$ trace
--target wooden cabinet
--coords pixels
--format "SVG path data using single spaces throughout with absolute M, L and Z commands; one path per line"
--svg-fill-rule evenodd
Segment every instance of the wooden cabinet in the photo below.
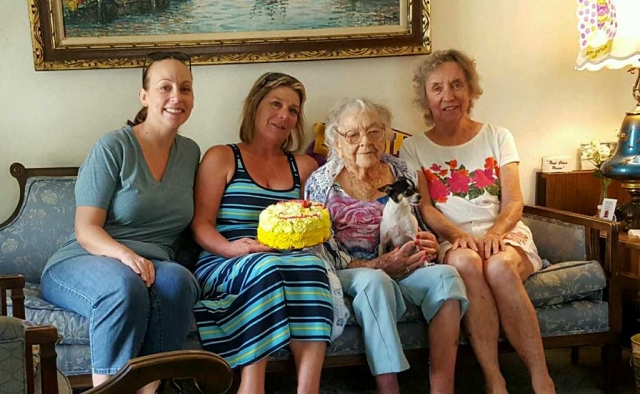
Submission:
M 593 176 L 593 171 L 577 171 L 562 173 L 546 173 L 538 172 L 536 178 L 536 189 L 535 204 L 548 207 L 589 215 L 595 215 L 597 212 L 597 206 L 602 202 L 599 201 L 601 184 L 599 179 Z M 630 200 L 630 196 L 628 192 L 622 188 L 618 181 L 614 181 L 609 185 L 607 197 L 617 199 L 619 204 Z
M 640 237 L 630 237 L 626 232 L 621 232 L 619 235 L 618 256 L 620 263 L 619 279 L 618 283 L 621 289 L 622 303 L 622 344 L 629 346 L 629 341 L 630 336 L 640 332 Z

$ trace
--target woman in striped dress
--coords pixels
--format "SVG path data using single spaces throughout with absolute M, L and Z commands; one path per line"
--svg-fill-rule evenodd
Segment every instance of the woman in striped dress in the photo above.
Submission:
M 303 252 L 278 252 L 258 243 L 256 237 L 259 215 L 264 208 L 279 201 L 300 198 L 304 182 L 318 166 L 310 156 L 288 153 L 299 149 L 303 141 L 303 104 L 305 100 L 304 86 L 292 76 L 279 73 L 266 73 L 255 82 L 244 104 L 239 144 L 214 146 L 207 151 L 198 170 L 195 189 L 195 211 L 192 227 L 196 241 L 204 248 L 196 267 L 195 275 L 202 289 L 202 299 L 196 304 L 195 313 L 204 349 L 220 354 L 234 368 L 241 368 L 241 381 L 238 393 L 264 393 L 265 371 L 269 355 L 286 346 L 290 347 L 297 365 L 298 393 L 318 393 L 321 370 L 327 345 L 330 340 L 333 311 L 326 270 L 323 262 L 315 255 Z

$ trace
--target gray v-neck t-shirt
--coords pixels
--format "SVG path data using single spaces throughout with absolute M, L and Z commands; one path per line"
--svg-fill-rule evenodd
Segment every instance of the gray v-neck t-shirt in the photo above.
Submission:
M 99 139 L 80 168 L 75 188 L 76 206 L 91 206 L 106 210 L 107 214 L 104 229 L 116 241 L 128 247 L 141 256 L 148 259 L 169 260 L 173 258 L 172 246 L 176 238 L 189 224 L 193 215 L 193 184 L 200 157 L 200 149 L 194 141 L 181 135 L 177 135 L 172 146 L 164 175 L 161 181 L 155 180 L 148 166 L 131 126 L 126 127 L 107 133 Z M 52 266 L 67 259 L 84 255 L 92 255 L 78 243 L 74 232 L 69 239 L 49 260 L 42 273 Z

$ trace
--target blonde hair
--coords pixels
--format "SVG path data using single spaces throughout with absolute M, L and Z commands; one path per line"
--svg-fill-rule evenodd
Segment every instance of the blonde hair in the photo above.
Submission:
M 298 114 L 298 120 L 296 125 L 287 139 L 283 144 L 282 149 L 285 151 L 297 152 L 302 148 L 304 141 L 304 130 L 305 126 L 304 111 L 304 103 L 306 99 L 306 93 L 304 85 L 294 77 L 286 74 L 274 72 L 267 72 L 258 78 L 252 87 L 244 102 L 240 132 L 240 140 L 250 145 L 255 137 L 256 132 L 255 127 L 255 121 L 259 104 L 269 92 L 276 88 L 283 86 L 289 87 L 299 94 L 300 102 L 300 106 Z
M 475 102 L 483 92 L 479 82 L 479 75 L 476 69 L 476 62 L 468 56 L 462 52 L 454 49 L 435 51 L 417 66 L 413 79 L 413 83 L 415 95 L 415 102 L 423 113 L 423 118 L 428 126 L 433 125 L 433 115 L 430 110 L 426 93 L 426 83 L 431 74 L 443 64 L 449 62 L 453 62 L 459 65 L 463 71 L 469 87 L 469 91 L 471 98 L 467 112 L 470 114 Z

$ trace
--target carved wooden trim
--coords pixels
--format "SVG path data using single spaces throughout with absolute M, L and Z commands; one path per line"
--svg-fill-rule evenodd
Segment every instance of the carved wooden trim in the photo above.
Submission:
M 66 176 L 77 176 L 78 171 L 78 167 L 26 168 L 22 163 L 13 163 L 10 167 L 10 173 L 17 181 L 19 185 L 19 199 L 16 207 L 13 212 L 6 221 L 0 223 L 0 230 L 8 226 L 19 214 L 25 202 L 26 183 L 29 178 L 41 176 L 49 176 L 53 177 Z

